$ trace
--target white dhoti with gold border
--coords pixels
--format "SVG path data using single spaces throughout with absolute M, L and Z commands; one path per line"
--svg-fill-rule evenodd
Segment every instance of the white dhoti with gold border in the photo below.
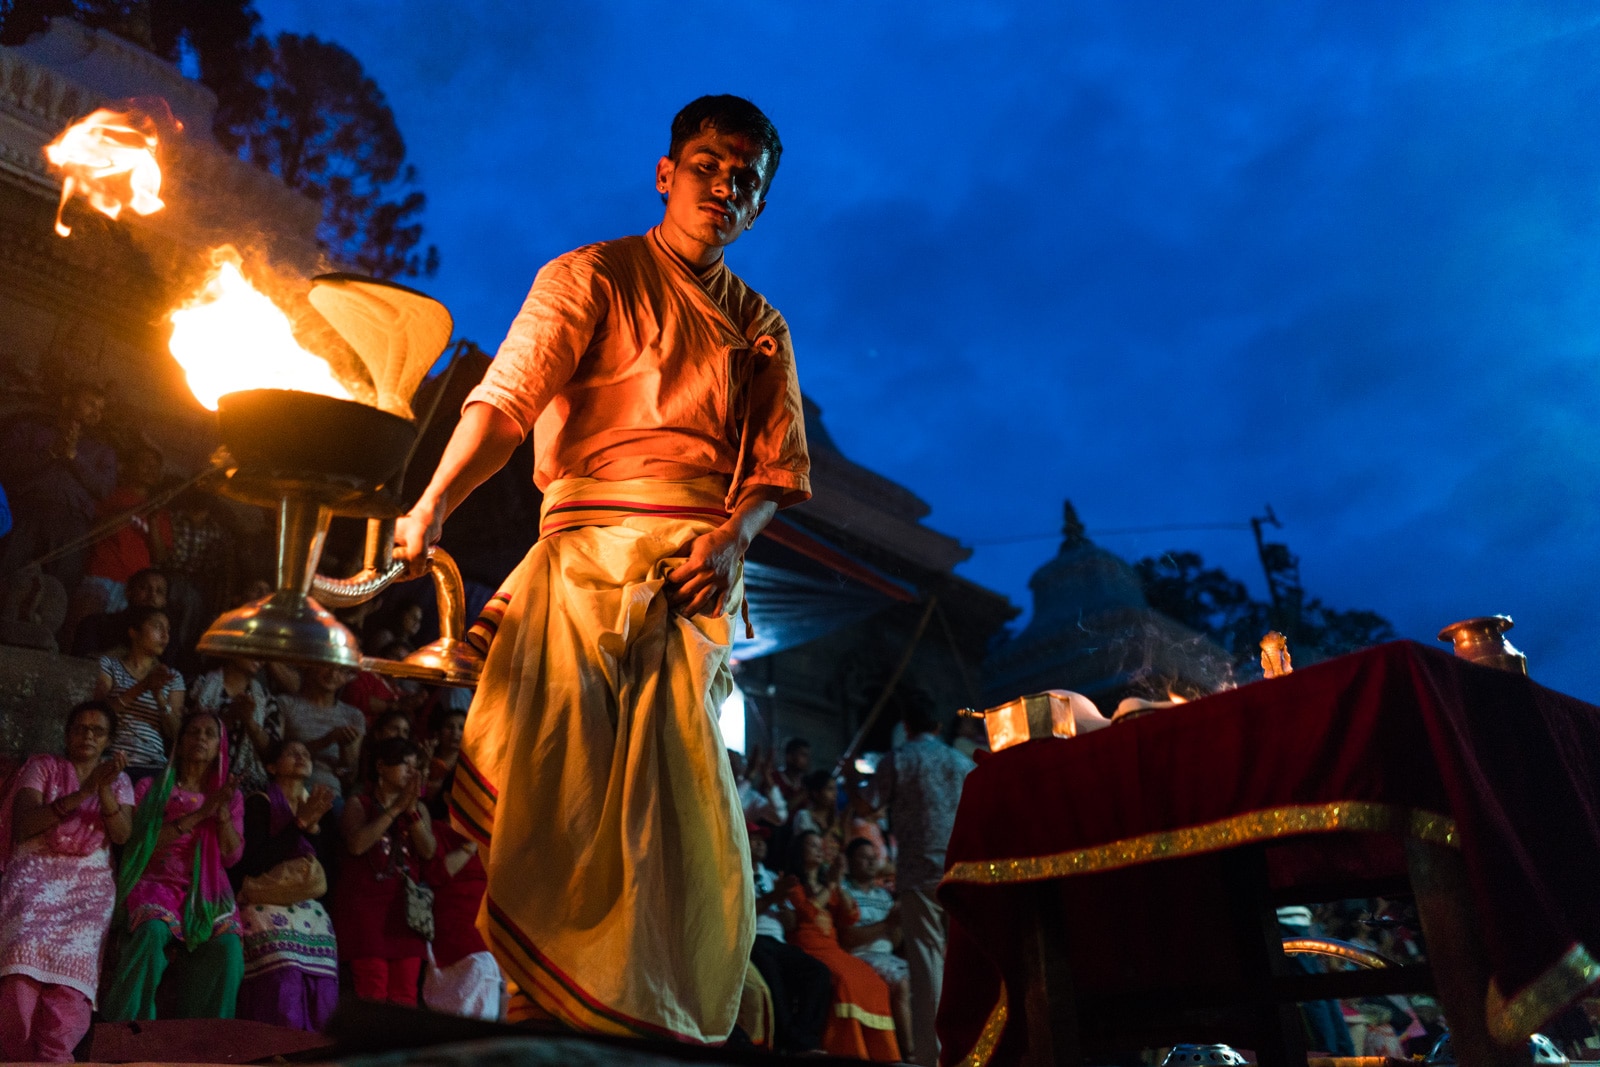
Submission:
M 454 822 L 485 846 L 489 885 L 478 925 L 504 971 L 536 1008 L 577 1029 L 715 1043 L 725 1040 L 734 1023 L 754 930 L 753 880 L 743 817 L 717 722 L 719 708 L 731 691 L 731 627 L 741 607 L 742 582 L 730 589 L 723 616 L 684 618 L 670 610 L 663 587 L 667 570 L 684 559 L 689 542 L 724 521 L 725 479 L 716 477 L 687 482 L 562 480 L 545 493 L 540 537 L 468 636 L 488 643 L 487 661 L 469 714 L 451 800 Z

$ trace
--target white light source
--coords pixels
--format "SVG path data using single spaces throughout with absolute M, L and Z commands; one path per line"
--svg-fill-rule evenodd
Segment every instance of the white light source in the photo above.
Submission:
M 746 723 L 746 704 L 744 694 L 736 684 L 722 704 L 719 713 L 719 727 L 727 750 L 743 753 L 745 749 Z

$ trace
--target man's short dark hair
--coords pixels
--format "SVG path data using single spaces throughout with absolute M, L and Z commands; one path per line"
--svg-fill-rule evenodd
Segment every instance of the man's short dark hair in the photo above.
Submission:
M 428 726 L 430 733 L 435 733 L 442 729 L 449 719 L 458 717 L 464 720 L 468 714 L 466 710 L 446 704 L 440 704 L 431 711 L 428 721 Z
M 864 836 L 852 839 L 845 847 L 844 853 L 847 861 L 853 861 L 855 854 L 865 847 L 876 847 L 876 843 L 869 838 Z
M 748 100 L 731 94 L 701 96 L 687 105 L 673 118 L 668 157 L 677 163 L 684 144 L 707 127 L 723 134 L 747 136 L 761 146 L 769 164 L 765 178 L 766 186 L 762 192 L 769 188 L 778 167 L 783 147 L 775 126 L 761 110 Z
M 143 627 L 149 620 L 158 615 L 170 618 L 164 608 L 160 608 L 148 606 L 132 606 L 119 613 L 118 624 L 121 629 L 120 636 L 124 636 Z
M 164 582 L 168 581 L 165 572 L 157 568 L 147 567 L 134 572 L 125 582 L 124 587 L 131 586 L 151 577 L 159 578 Z
M 787 741 L 784 747 L 784 754 L 787 757 L 802 749 L 810 750 L 811 746 L 810 742 L 806 739 L 802 737 L 793 737 Z
M 921 686 L 902 684 L 896 691 L 894 699 L 908 734 L 919 734 L 936 732 L 939 728 L 939 717 L 932 698 Z

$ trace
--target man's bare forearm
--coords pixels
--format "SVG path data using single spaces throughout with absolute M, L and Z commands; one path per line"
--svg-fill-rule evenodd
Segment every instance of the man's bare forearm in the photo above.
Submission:
M 474 490 L 503 467 L 524 437 L 519 426 L 501 410 L 487 403 L 474 403 L 467 407 L 453 432 L 432 479 L 418 502 L 417 507 L 436 511 L 441 522 Z
M 741 556 L 770 522 L 776 514 L 783 491 L 776 487 L 756 484 L 746 491 L 730 517 L 723 525 L 723 529 L 735 534 Z
M 395 556 L 408 562 L 411 575 L 416 578 L 425 571 L 427 551 L 438 540 L 444 521 L 471 492 L 503 467 L 524 437 L 520 427 L 510 416 L 488 403 L 474 403 L 467 406 L 451 437 L 428 486 L 411 511 L 396 523 Z

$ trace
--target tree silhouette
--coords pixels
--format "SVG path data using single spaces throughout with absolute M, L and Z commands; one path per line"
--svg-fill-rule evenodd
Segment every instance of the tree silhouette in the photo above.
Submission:
M 1259 653 L 1259 640 L 1269 629 L 1280 628 L 1287 636 L 1296 665 L 1304 665 L 1394 639 L 1396 635 L 1392 625 L 1377 613 L 1365 610 L 1335 610 L 1316 598 L 1306 600 L 1297 580 L 1297 561 L 1286 555 L 1285 562 L 1294 563 L 1295 583 L 1282 589 L 1283 598 L 1293 610 L 1275 610 L 1271 604 L 1252 600 L 1245 585 L 1219 568 L 1207 568 L 1198 552 L 1176 551 L 1139 560 L 1134 564 L 1150 607 L 1212 638 L 1233 655 L 1236 671 L 1246 676 L 1253 672 Z
M 324 204 L 318 238 L 333 259 L 351 269 L 378 277 L 430 275 L 438 268 L 437 248 L 420 249 L 423 228 L 418 218 L 426 202 L 413 168 L 405 163 L 406 147 L 384 95 L 354 56 L 340 46 L 311 36 L 285 33 L 270 42 L 257 37 L 248 65 L 260 98 L 252 112 L 238 116 L 219 135 L 244 158 L 273 173 L 289 185 Z

